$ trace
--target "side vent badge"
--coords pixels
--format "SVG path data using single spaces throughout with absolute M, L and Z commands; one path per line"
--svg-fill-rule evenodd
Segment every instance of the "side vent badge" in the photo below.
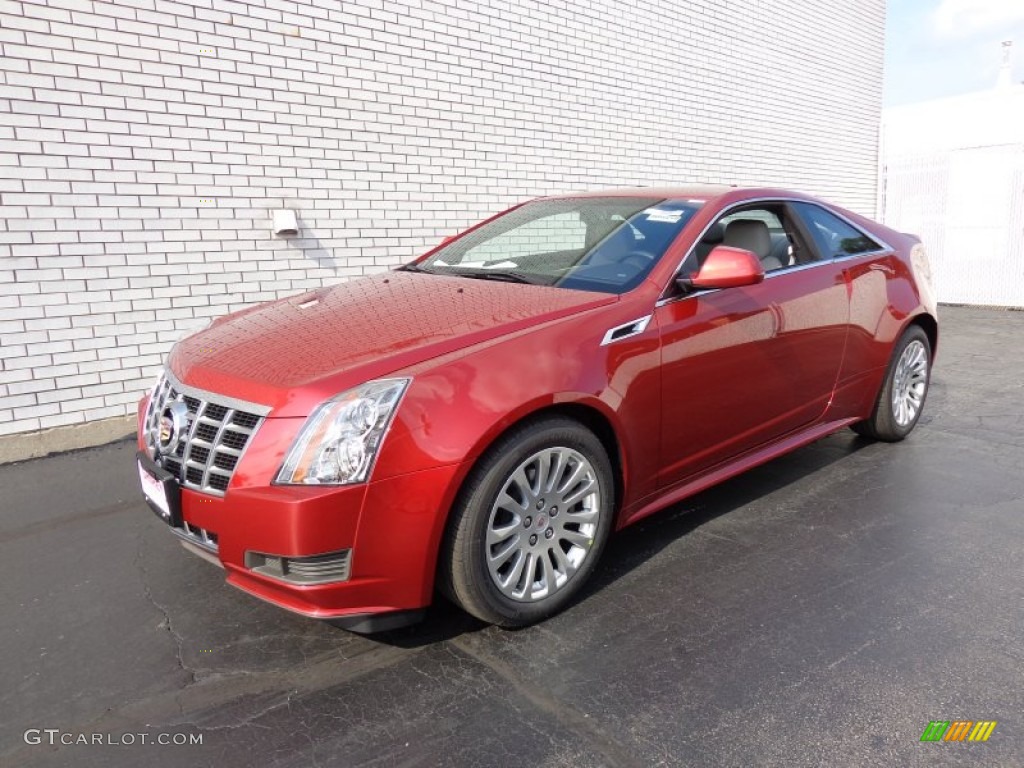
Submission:
M 638 335 L 644 332 L 652 319 L 652 315 L 648 315 L 643 317 L 609 329 L 604 336 L 600 346 L 605 346 L 618 341 Z

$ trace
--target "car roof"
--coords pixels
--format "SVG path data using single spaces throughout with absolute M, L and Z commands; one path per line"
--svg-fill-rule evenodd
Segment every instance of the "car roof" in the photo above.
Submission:
M 740 199 L 748 197 L 785 198 L 808 199 L 805 195 L 778 188 L 744 187 L 733 185 L 695 184 L 691 185 L 666 187 L 626 187 L 581 191 L 544 196 L 538 199 L 563 199 L 601 197 L 656 197 L 670 199 L 698 200 L 704 202 L 728 195 L 732 198 Z
M 673 198 L 689 198 L 707 200 L 729 192 L 736 188 L 724 185 L 696 184 L 692 185 L 673 187 L 624 187 L 571 192 L 543 196 L 543 199 L 552 199 L 594 197 L 650 197 Z

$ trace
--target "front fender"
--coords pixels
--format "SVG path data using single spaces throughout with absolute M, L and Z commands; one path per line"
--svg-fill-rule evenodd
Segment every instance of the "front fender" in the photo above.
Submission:
M 460 464 L 464 468 L 453 480 L 461 484 L 472 465 L 496 439 L 516 424 L 545 409 L 567 405 L 592 409 L 609 423 L 618 443 L 625 477 L 624 505 L 654 489 L 660 428 L 659 334 L 653 324 L 640 334 L 602 347 L 602 340 L 607 330 L 642 315 L 634 302 L 620 302 L 510 336 L 404 371 L 413 378 L 382 449 L 374 474 L 375 480 L 450 464 Z

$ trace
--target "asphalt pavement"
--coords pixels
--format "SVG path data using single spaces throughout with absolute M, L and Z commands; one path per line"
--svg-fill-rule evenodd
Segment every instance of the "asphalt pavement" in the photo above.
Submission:
M 444 604 L 431 610 L 424 624 L 381 636 L 358 636 L 272 608 L 224 584 L 222 571 L 185 551 L 141 501 L 130 441 L 0 468 L 0 765 L 23 766 L 534 766 L 720 766 L 1024 766 L 1024 313 L 944 307 L 938 362 L 922 421 L 908 441 L 895 445 L 870 443 L 846 430 L 669 509 L 612 539 L 595 582 L 568 612 L 516 633 L 486 627 Z M 998 721 L 987 743 L 919 741 L 929 721 Z M 201 744 L 141 743 L 145 740 L 201 739 Z

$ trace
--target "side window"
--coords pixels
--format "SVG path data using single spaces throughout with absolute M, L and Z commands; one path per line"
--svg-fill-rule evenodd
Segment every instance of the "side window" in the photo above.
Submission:
M 878 250 L 882 247 L 863 232 L 822 208 L 816 205 L 805 203 L 793 203 L 794 207 L 806 224 L 811 235 L 824 258 L 859 254 Z
M 579 255 L 586 247 L 587 225 L 577 212 L 573 211 L 540 218 L 493 237 L 469 249 L 463 256 L 462 262 L 489 262 L 497 260 L 513 260 L 534 255 L 571 251 Z
M 781 205 L 747 208 L 729 214 L 719 220 L 718 224 L 709 231 L 721 236 L 721 244 L 747 249 L 753 252 L 759 259 L 765 272 L 782 269 L 795 263 L 792 233 L 785 216 L 785 210 Z
M 750 219 L 764 222 L 770 231 L 777 233 L 783 232 L 783 228 L 781 219 L 778 213 L 767 209 L 760 208 L 756 209 L 748 209 L 729 214 L 720 219 L 720 223 L 726 228 L 732 221 Z

